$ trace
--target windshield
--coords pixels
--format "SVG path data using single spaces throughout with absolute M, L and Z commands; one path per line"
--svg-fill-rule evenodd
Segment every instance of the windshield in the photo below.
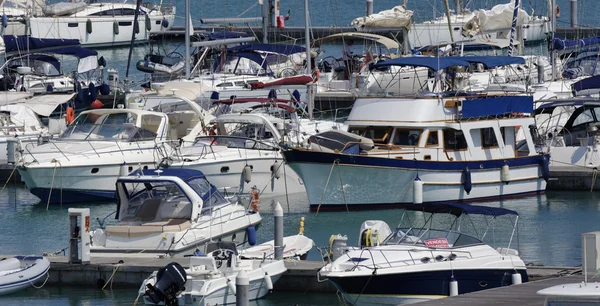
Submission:
M 145 217 L 139 221 L 148 221 L 179 218 L 187 219 L 191 218 L 192 206 L 191 202 L 184 192 L 182 191 L 176 183 L 168 181 L 160 181 L 156 182 L 128 182 L 123 184 L 127 193 L 128 203 L 127 208 L 120 217 L 122 220 L 131 217 Z
M 210 184 L 206 178 L 197 178 L 191 180 L 187 182 L 194 190 L 194 191 L 200 195 L 204 203 L 203 202 L 202 214 L 210 213 L 210 209 L 215 206 L 228 203 L 228 202 L 217 190 L 214 186 Z
M 484 243 L 482 241 L 474 237 L 459 232 L 448 230 L 444 230 L 421 228 L 399 228 L 395 230 L 393 234 L 386 238 L 383 244 L 388 245 L 395 245 L 402 244 L 428 246 L 434 248 L 454 248 L 467 246 Z
M 90 113 L 79 115 L 76 119 L 63 133 L 59 138 L 63 140 L 114 140 L 129 141 L 148 140 L 155 139 L 157 134 L 153 131 L 135 126 L 136 114 L 126 113 L 100 114 Z

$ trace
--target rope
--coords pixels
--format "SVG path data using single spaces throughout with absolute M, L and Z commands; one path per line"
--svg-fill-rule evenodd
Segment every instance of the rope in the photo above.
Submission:
M 121 264 L 117 264 L 113 266 L 113 270 L 112 274 L 108 280 L 104 285 L 102 288 L 103 292 L 104 291 L 106 287 L 110 282 L 110 287 L 111 291 L 112 289 L 113 278 L 116 273 L 118 269 Z
M 327 180 L 326 183 L 324 190 L 320 199 L 320 202 L 317 208 L 316 214 L 314 215 L 318 216 L 319 211 L 323 201 L 324 196 L 327 190 L 330 179 L 332 174 L 333 168 L 338 160 L 336 158 L 333 163 Z
M 14 168 L 10 174 L 2 189 L 0 191 L 1 194 L 5 188 L 12 177 L 14 173 L 18 166 L 18 161 L 16 164 L 15 162 L 15 166 Z
M 344 201 L 344 203 L 346 207 L 347 212 L 349 212 L 349 210 L 348 205 L 346 200 L 344 187 L 341 174 L 341 168 L 339 164 L 339 160 L 337 160 L 338 170 L 339 177 L 340 181 L 340 184 Z
M 49 205 L 53 188 L 53 187 L 55 176 L 57 164 L 55 160 L 55 167 L 54 167 L 52 179 L 49 193 L 48 197 L 46 210 L 48 211 L 49 207 Z
M 29 278 L 27 279 L 30 284 L 35 288 L 37 289 L 41 289 L 45 285 L 49 278 L 49 273 L 47 270 L 46 274 L 46 278 L 43 283 L 39 287 L 34 284 Z
M 372 278 L 376 273 L 377 272 L 377 268 L 375 268 L 372 273 L 367 282 L 354 302 L 353 305 L 357 305 L 357 302 L 358 300 L 362 295 L 364 291 L 370 282 Z

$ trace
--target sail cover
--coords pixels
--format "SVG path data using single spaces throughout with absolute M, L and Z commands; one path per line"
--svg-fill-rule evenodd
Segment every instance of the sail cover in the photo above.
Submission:
M 360 17 L 354 19 L 351 24 L 358 30 L 365 28 L 374 27 L 397 28 L 408 28 L 410 24 L 413 13 L 413 11 L 407 9 L 403 6 L 395 6 L 394 8 L 387 10 L 382 11 L 368 16 Z
M 506 30 L 512 28 L 512 22 L 514 11 L 514 0 L 509 3 L 496 5 L 491 10 L 478 10 L 473 12 L 474 17 L 465 23 L 462 30 L 462 35 L 466 37 L 472 37 L 483 32 Z M 517 21 L 517 26 L 520 26 L 530 21 L 531 17 L 523 9 L 519 9 Z

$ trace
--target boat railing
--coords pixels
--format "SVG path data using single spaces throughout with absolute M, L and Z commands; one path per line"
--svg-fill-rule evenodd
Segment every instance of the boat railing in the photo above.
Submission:
M 364 258 L 363 256 L 364 252 L 368 252 L 371 260 L 371 264 L 363 264 L 359 261 L 354 261 L 354 257 L 349 259 L 355 262 L 354 269 L 358 266 L 370 269 L 394 268 L 398 266 L 393 264 L 401 263 L 408 266 L 428 263 L 432 261 L 436 262 L 453 261 L 458 255 L 462 255 L 468 258 L 473 258 L 473 257 L 470 251 L 440 248 L 418 249 L 397 249 L 399 250 L 387 249 L 383 250 L 368 248 L 364 248 L 360 254 L 359 258 Z M 394 252 L 408 253 L 410 260 L 403 259 L 399 260 L 390 260 L 386 255 Z M 375 261 L 374 253 L 379 253 L 387 265 L 382 266 L 380 262 Z M 447 257 L 439 253 L 448 253 Z M 399 258 L 395 255 L 392 255 L 391 258 Z M 345 256 L 350 256 L 347 252 Z

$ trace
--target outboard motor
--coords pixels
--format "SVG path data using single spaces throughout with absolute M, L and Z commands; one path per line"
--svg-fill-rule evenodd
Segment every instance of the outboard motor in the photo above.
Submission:
M 177 295 L 185 289 L 186 278 L 187 276 L 183 267 L 179 264 L 175 262 L 172 262 L 160 269 L 157 273 L 155 285 L 147 284 L 148 288 L 145 293 L 153 303 L 158 304 L 162 302 L 167 306 L 177 305 Z

